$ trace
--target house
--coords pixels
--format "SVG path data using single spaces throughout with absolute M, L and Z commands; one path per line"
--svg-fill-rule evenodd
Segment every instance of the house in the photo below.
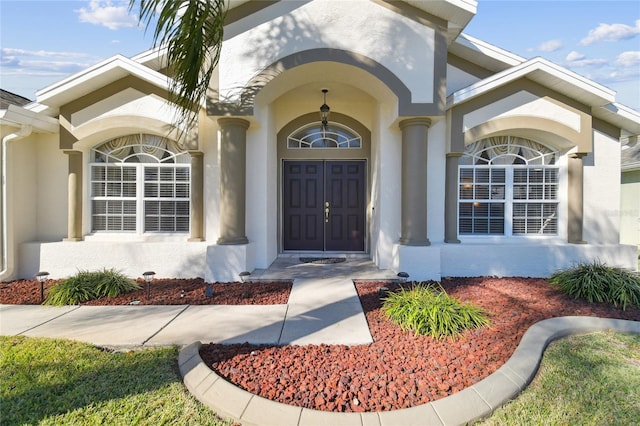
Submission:
M 2 110 L 3 202 L 3 279 L 32 276 L 41 269 L 56 277 L 112 266 L 134 277 L 153 269 L 159 277 L 204 277 L 206 281 L 233 281 L 240 271 L 267 268 L 278 256 L 304 253 L 354 255 L 372 259 L 379 268 L 408 272 L 413 280 L 436 279 L 445 276 L 547 276 L 559 268 L 596 259 L 616 266 L 637 269 L 637 247 L 620 243 L 620 203 L 621 141 L 640 135 L 640 113 L 616 103 L 614 91 L 539 57 L 526 59 L 462 33 L 477 12 L 474 0 L 410 1 L 358 0 L 312 0 L 304 1 L 231 1 L 220 60 L 194 127 L 174 126 L 176 109 L 166 101 L 170 77 L 162 48 L 131 57 L 115 56 L 39 91 L 35 102 Z

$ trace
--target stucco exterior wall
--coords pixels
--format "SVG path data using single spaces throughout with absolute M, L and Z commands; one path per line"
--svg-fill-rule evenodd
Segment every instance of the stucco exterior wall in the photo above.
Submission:
M 30 201 L 31 208 L 36 210 L 37 216 L 35 232 L 28 241 L 58 241 L 67 236 L 68 208 L 67 204 L 68 194 L 67 184 L 68 180 L 68 158 L 58 147 L 59 142 L 57 133 L 49 135 L 38 135 L 34 155 L 37 166 L 36 179 L 36 188 L 35 201 Z
M 483 123 L 497 118 L 512 117 L 538 117 L 554 121 L 570 128 L 576 131 L 580 131 L 580 115 L 548 100 L 544 99 L 525 91 L 521 91 L 515 94 L 499 100 L 491 104 L 476 110 L 464 116 L 463 123 L 464 132 Z
M 593 244 L 612 244 L 619 243 L 620 210 L 620 151 L 619 142 L 597 131 L 593 131 L 593 152 L 583 159 L 584 169 L 584 228 L 583 239 Z
M 625 244 L 640 245 L 640 170 L 622 172 L 621 203 L 621 210 L 620 215 L 621 219 L 620 228 L 620 243 Z
M 414 102 L 432 103 L 434 96 L 433 77 L 435 46 L 435 30 L 369 1 L 361 0 L 342 1 L 327 0 L 312 2 L 280 2 L 267 9 L 229 25 L 225 30 L 226 39 L 222 49 L 219 72 L 220 99 L 227 101 L 236 101 L 239 92 L 255 74 L 282 58 L 297 52 L 319 48 L 341 49 L 359 54 L 372 59 L 386 66 L 412 91 Z M 406 53 L 401 56 L 395 54 L 400 49 Z M 326 1 L 331 1 L 331 7 L 326 7 Z

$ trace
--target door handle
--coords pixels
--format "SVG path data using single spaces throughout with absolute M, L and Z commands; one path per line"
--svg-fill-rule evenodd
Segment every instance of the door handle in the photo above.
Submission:
M 325 223 L 328 223 L 329 221 L 330 206 L 329 202 L 325 202 L 325 210 L 324 208 L 325 216 Z

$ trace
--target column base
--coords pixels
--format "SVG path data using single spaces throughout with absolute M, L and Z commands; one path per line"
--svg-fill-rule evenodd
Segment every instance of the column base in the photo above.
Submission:
M 418 240 L 414 240 L 403 238 L 398 239 L 398 244 L 406 246 L 417 246 L 415 247 L 424 246 L 430 246 L 431 244 L 429 240 L 430 239 Z
M 63 238 L 62 242 L 78 242 L 83 241 L 83 238 L 79 237 L 81 238 L 73 237 L 75 238 Z
M 240 237 L 230 238 L 220 237 L 216 242 L 217 245 L 239 245 L 248 244 L 249 240 L 245 237 Z
M 206 282 L 235 282 L 240 281 L 239 273 L 245 271 L 252 272 L 255 268 L 255 244 L 237 245 L 222 245 L 208 246 L 206 254 L 205 279 Z

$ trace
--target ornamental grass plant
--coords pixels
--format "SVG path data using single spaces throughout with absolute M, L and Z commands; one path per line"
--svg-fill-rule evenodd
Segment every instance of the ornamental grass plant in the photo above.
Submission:
M 585 300 L 591 303 L 609 303 L 624 310 L 629 306 L 640 307 L 640 275 L 621 268 L 608 266 L 603 263 L 595 262 L 593 263 L 582 263 L 570 268 L 556 272 L 549 278 L 549 283 L 568 295 Z
M 135 281 L 125 276 L 121 273 L 113 269 L 105 269 L 98 271 L 80 271 L 75 275 L 59 282 L 52 286 L 43 304 L 57 306 L 78 304 L 90 300 L 106 297 L 115 297 L 121 294 L 142 288 Z
M 383 301 L 382 312 L 392 321 L 397 324 L 404 330 L 411 330 L 417 335 L 427 335 L 436 339 L 453 338 L 470 329 L 483 327 L 491 323 L 483 309 L 470 303 L 463 303 L 449 296 L 441 286 L 434 288 L 433 284 L 418 283 L 410 289 L 405 289 L 395 292 L 390 292 Z

